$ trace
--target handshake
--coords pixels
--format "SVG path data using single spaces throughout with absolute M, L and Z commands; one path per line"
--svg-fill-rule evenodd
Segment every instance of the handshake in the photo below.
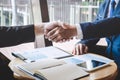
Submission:
M 73 39 L 73 37 L 77 36 L 77 30 L 75 25 L 71 25 L 66 23 L 60 22 L 55 21 L 57 22 L 53 22 L 45 23 L 44 26 L 44 32 L 45 38 L 46 38 L 51 41 L 55 42 L 59 42 L 70 41 L 68 40 Z
M 55 42 L 59 42 L 70 41 L 68 40 L 73 39 L 73 37 L 77 36 L 78 38 L 79 36 L 81 40 L 82 38 L 82 34 L 78 34 L 81 33 L 77 30 L 80 29 L 78 27 L 80 26 L 75 25 L 71 25 L 66 23 L 60 22 L 56 22 L 58 21 L 54 22 L 44 23 L 40 24 L 40 26 L 37 26 L 40 28 L 36 29 L 35 27 L 35 32 L 42 34 L 44 33 L 45 37 L 46 38 L 51 41 Z M 88 46 L 87 46 L 83 44 L 79 43 L 80 44 L 76 44 L 75 47 L 72 52 L 73 55 L 81 55 L 82 54 L 87 53 L 88 49 Z

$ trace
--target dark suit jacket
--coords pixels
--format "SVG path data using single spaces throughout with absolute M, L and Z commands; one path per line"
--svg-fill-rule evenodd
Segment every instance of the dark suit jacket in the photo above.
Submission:
M 29 42 L 34 41 L 35 37 L 34 32 L 34 25 L 25 25 L 27 26 L 23 26 L 9 27 L 1 26 L 0 29 L 0 47 L 5 47 L 10 46 L 17 45 L 21 43 Z M 8 66 L 8 64 L 5 59 L 1 56 L 0 57 L 0 80 L 14 80 L 13 73 Z
M 13 26 L 9 27 L 1 26 L 0 29 L 0 47 L 3 47 L 16 45 L 22 43 L 34 41 L 34 36 L 35 38 L 34 31 L 34 25 L 28 25 L 24 26 L 20 26 L 12 27 Z
M 101 6 L 100 6 L 97 18 L 95 21 L 95 22 L 82 23 L 80 24 L 83 32 L 83 37 L 84 37 L 82 41 L 80 42 L 89 46 L 92 46 L 96 44 L 99 39 L 99 38 L 104 37 L 106 37 L 106 40 L 108 44 L 108 46 L 106 51 L 108 56 L 111 56 L 112 54 L 113 59 L 114 59 L 120 69 L 120 0 L 114 12 L 114 16 L 110 18 L 107 18 L 108 12 L 108 11 L 110 0 L 105 0 Z

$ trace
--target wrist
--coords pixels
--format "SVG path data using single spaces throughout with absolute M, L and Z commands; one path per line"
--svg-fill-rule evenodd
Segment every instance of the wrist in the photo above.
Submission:
M 40 24 L 36 24 L 34 25 L 34 29 L 35 35 L 39 35 L 44 34 L 44 25 L 46 24 L 42 23 Z
M 72 29 L 73 35 L 73 37 L 77 36 L 77 30 L 76 25 L 73 25 L 71 31 Z
M 80 24 L 76 24 L 75 27 L 76 25 L 76 31 L 77 29 L 76 33 L 77 31 L 76 39 L 83 39 L 83 35 L 82 30 Z

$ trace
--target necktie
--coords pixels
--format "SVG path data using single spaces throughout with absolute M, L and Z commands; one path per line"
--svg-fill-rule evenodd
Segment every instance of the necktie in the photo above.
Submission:
M 113 15 L 113 14 L 115 7 L 116 3 L 115 0 L 111 0 L 110 9 L 110 17 L 114 16 Z

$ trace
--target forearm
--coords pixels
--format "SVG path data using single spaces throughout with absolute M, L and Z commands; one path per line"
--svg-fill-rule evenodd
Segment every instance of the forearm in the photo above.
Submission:
M 0 47 L 3 47 L 17 45 L 21 43 L 30 42 L 31 42 L 35 40 L 34 27 L 34 25 L 26 25 L 24 26 L 18 26 L 14 27 L 10 26 L 11 27 L 6 27 L 4 26 L 0 27 Z
M 90 23 L 91 22 L 85 23 L 81 23 L 81 27 L 83 35 L 83 39 L 97 38 L 108 37 L 113 35 L 120 34 L 120 18 L 116 17 L 112 18 L 106 19 L 103 20 Z
M 99 40 L 100 39 L 89 39 L 85 40 L 82 40 L 77 43 L 80 44 L 78 43 L 84 44 L 89 47 L 91 47 L 95 45 L 96 45 Z

